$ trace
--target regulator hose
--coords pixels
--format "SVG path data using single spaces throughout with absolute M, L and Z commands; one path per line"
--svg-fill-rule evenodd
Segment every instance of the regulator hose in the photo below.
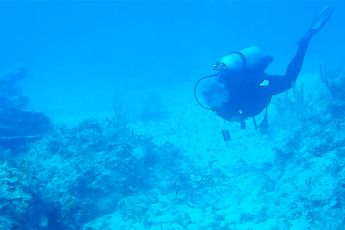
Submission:
M 209 75 L 201 78 L 195 83 L 194 88 L 194 97 L 198 104 L 203 108 L 207 110 L 214 110 L 214 108 L 210 107 L 208 107 L 202 104 L 199 99 L 197 95 L 197 88 L 200 82 L 205 79 L 210 78 L 216 77 L 219 74 L 211 74 L 213 75 Z

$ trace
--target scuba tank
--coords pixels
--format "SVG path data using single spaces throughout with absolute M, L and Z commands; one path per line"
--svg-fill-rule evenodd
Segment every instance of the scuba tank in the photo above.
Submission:
M 264 56 L 260 49 L 256 46 L 252 46 L 247 48 L 246 48 L 236 52 L 232 52 L 223 57 L 223 58 L 213 66 L 213 69 L 219 71 L 225 71 L 238 72 L 245 69 L 252 69 L 261 64 L 262 60 L 263 60 Z

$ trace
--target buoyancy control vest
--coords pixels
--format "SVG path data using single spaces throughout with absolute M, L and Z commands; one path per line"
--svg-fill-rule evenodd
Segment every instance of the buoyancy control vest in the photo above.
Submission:
M 199 87 L 204 80 L 212 81 L 215 83 L 205 84 L 211 87 L 217 86 L 219 89 L 218 79 L 221 74 L 225 72 L 231 75 L 233 74 L 239 76 L 243 72 L 250 70 L 262 69 L 263 71 L 268 65 L 272 59 L 266 59 L 267 63 L 264 59 L 270 56 L 265 56 L 259 47 L 255 46 L 251 46 L 244 49 L 237 51 L 229 53 L 220 59 L 212 68 L 218 72 L 215 74 L 209 75 L 199 79 L 196 83 L 194 87 L 194 94 L 195 98 L 199 105 L 205 109 L 211 110 L 215 111 L 220 102 L 217 106 L 206 103 L 202 103 L 199 99 L 199 95 L 198 91 L 202 91 L 206 87 Z M 266 112 L 264 120 L 267 122 L 267 107 Z M 256 128 L 262 127 L 256 125 L 255 118 L 253 117 Z M 244 124 L 244 119 L 241 123 L 241 126 L 245 127 Z M 224 100 L 224 95 L 218 97 Z M 201 93 L 202 97 L 206 94 Z

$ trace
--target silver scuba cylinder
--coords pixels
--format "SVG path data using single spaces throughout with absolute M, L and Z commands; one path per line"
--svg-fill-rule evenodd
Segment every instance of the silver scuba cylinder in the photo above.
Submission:
M 264 55 L 260 49 L 256 46 L 252 46 L 241 50 L 237 52 L 232 52 L 223 57 L 223 58 L 213 66 L 213 69 L 218 70 L 225 70 L 233 72 L 237 72 L 242 70 L 245 69 L 250 69 L 254 68 L 258 65 L 260 64 L 264 57 Z

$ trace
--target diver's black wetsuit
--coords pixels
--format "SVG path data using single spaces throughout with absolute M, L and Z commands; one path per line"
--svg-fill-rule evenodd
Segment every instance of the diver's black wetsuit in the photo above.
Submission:
M 258 114 L 269 105 L 272 96 L 283 92 L 291 88 L 299 75 L 301 70 L 306 52 L 311 39 L 326 23 L 332 14 L 335 8 L 333 7 L 325 7 L 314 20 L 309 29 L 302 39 L 298 42 L 299 48 L 287 68 L 285 76 L 270 75 L 265 73 L 265 69 L 269 65 L 273 58 L 269 56 L 265 56 L 261 62 L 254 68 L 245 68 L 238 73 L 231 69 L 227 70 L 226 64 L 220 68 L 216 67 L 215 69 L 220 71 L 216 75 L 219 82 L 223 84 L 227 94 L 227 101 L 219 107 L 211 107 L 211 110 L 215 111 L 218 115 L 227 120 L 232 121 L 240 121 L 243 129 L 245 126 L 244 120 L 249 117 L 253 117 Z M 263 130 L 267 128 L 267 113 L 259 127 Z M 240 52 L 238 52 L 243 59 L 244 67 L 246 62 L 246 57 Z M 266 80 L 268 84 L 263 84 Z M 222 96 L 224 96 L 224 92 L 222 92 Z
M 242 121 L 247 118 L 258 114 L 267 107 L 271 100 L 272 96 L 283 92 L 291 88 L 296 80 L 300 72 L 309 42 L 312 36 L 307 34 L 299 43 L 299 46 L 296 54 L 287 67 L 285 76 L 271 75 L 266 74 L 263 68 L 251 70 L 247 70 L 241 73 L 241 76 L 229 76 L 232 74 L 223 73 L 220 77 L 220 79 L 224 84 L 229 94 L 229 100 L 219 108 L 215 110 L 218 115 L 227 120 L 232 121 Z M 264 80 L 268 80 L 268 85 L 260 85 Z

